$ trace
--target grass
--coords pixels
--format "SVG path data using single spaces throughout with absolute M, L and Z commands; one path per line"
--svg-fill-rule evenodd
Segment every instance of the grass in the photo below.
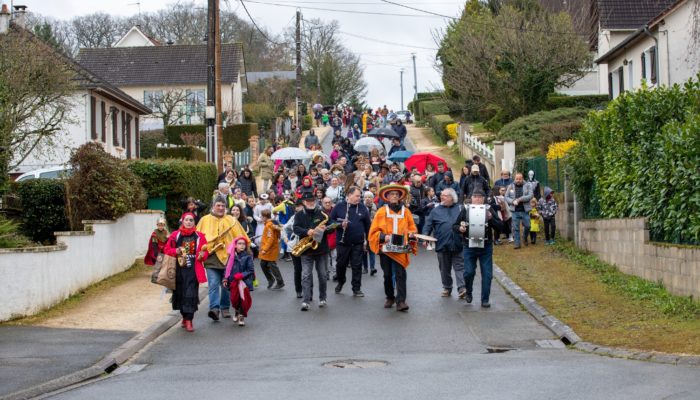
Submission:
M 150 275 L 152 267 L 145 265 L 142 260 L 138 260 L 129 269 L 94 284 L 74 294 L 57 304 L 34 315 L 25 317 L 21 317 L 0 323 L 0 326 L 11 326 L 32 325 L 42 323 L 43 321 L 63 315 L 69 312 L 79 306 L 81 302 L 86 301 L 101 295 L 105 290 L 146 274 Z
M 602 345 L 673 353 L 700 354 L 700 303 L 689 298 L 671 295 L 659 284 L 621 273 L 615 267 L 600 261 L 596 256 L 580 251 L 569 241 L 548 248 L 540 244 L 515 250 L 509 245 L 497 247 L 493 259 L 516 283 L 522 287 L 546 309 L 555 316 L 573 328 L 583 340 Z

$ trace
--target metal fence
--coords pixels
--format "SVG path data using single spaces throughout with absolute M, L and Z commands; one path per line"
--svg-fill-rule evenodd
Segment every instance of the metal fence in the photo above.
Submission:
M 520 159 L 516 164 L 516 169 L 527 177 L 528 171 L 532 170 L 535 174 L 535 179 L 539 181 L 541 189 L 547 186 L 556 192 L 564 192 L 565 159 L 548 160 L 543 156 L 539 156 L 537 157 Z

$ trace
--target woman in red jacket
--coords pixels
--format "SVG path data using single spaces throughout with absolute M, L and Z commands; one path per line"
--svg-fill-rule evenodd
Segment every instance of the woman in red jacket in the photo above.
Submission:
M 198 308 L 199 300 L 198 294 L 199 290 L 199 283 L 206 282 L 206 274 L 203 264 L 209 254 L 205 247 L 207 240 L 203 233 L 196 231 L 194 214 L 188 212 L 183 214 L 181 218 L 183 222 L 180 228 L 171 234 L 164 249 L 165 254 L 177 258 L 176 279 L 176 287 L 173 292 L 172 303 L 173 310 L 179 310 L 183 318 L 182 325 L 189 333 L 194 331 L 192 323 L 193 317 Z

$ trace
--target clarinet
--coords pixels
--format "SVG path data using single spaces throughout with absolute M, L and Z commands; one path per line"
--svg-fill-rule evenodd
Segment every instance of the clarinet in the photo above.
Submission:
M 348 226 L 349 224 L 348 220 L 349 212 L 349 204 L 346 199 L 346 215 L 343 221 L 346 222 L 348 222 Z M 347 226 L 343 229 L 343 233 L 339 242 L 344 244 L 344 238 L 347 230 Z

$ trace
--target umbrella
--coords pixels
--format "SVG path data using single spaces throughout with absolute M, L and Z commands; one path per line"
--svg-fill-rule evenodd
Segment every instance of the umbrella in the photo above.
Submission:
M 315 158 L 320 155 L 321 156 L 327 161 L 328 160 L 328 156 L 321 151 L 316 150 L 314 151 L 309 152 L 309 155 L 312 160 Z
M 394 138 L 398 138 L 400 137 L 396 132 L 391 129 L 387 128 L 375 128 L 368 133 L 369 136 L 379 137 Z
M 312 106 L 312 109 L 317 110 L 319 110 L 323 108 L 323 106 L 322 105 L 317 103 Z
M 375 138 L 371 137 L 363 137 L 356 141 L 355 146 L 354 144 L 354 149 L 359 152 L 369 152 L 375 148 L 379 150 L 384 150 L 384 146 L 380 141 Z
M 403 162 L 410 158 L 414 153 L 410 151 L 405 151 L 401 150 L 403 151 L 397 151 L 391 154 L 388 158 L 390 160 L 396 162 Z
M 309 155 L 306 151 L 296 147 L 285 147 L 287 148 L 282 148 L 276 151 L 269 157 L 273 160 L 301 160 L 308 159 Z
M 442 162 L 444 165 L 448 165 L 443 158 L 432 153 L 428 152 L 420 152 L 414 154 L 407 159 L 404 163 L 405 169 L 411 170 L 415 166 L 421 174 L 425 169 L 427 164 L 431 164 L 437 169 L 438 162 Z

